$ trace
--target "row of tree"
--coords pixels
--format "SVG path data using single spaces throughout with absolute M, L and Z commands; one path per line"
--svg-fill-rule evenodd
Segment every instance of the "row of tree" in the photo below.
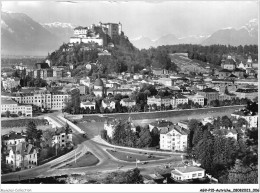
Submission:
M 101 133 L 101 137 L 111 143 L 117 145 L 129 147 L 136 147 L 140 148 L 149 147 L 155 147 L 159 145 L 160 134 L 159 129 L 155 127 L 150 133 L 149 127 L 148 125 L 144 127 L 137 126 L 136 128 L 133 128 L 137 131 L 134 131 L 132 127 L 131 128 L 131 123 L 127 121 L 128 122 L 119 121 L 119 122 L 116 126 L 112 136 L 111 138 L 107 135 L 107 131 L 102 129 Z
M 234 123 L 227 116 L 219 117 L 215 119 L 213 124 L 209 124 L 203 125 L 196 120 L 190 120 L 189 125 L 190 132 L 188 136 L 188 150 L 190 157 L 199 161 L 201 165 L 206 171 L 208 173 L 219 179 L 220 183 L 235 183 L 239 182 L 246 183 L 255 183 L 257 178 L 257 147 L 258 141 L 257 132 L 257 128 L 246 129 L 244 134 L 240 131 L 245 129 L 242 125 L 247 125 L 247 122 L 243 119 L 238 120 Z M 215 136 L 210 132 L 215 131 L 221 131 L 220 127 L 228 128 L 232 127 L 239 133 L 237 139 L 233 138 L 227 138 L 223 132 L 215 132 Z

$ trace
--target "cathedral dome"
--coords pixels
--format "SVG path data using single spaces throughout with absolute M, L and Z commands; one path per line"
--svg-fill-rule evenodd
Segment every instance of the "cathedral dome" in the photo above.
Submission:
M 104 86 L 103 81 L 99 78 L 95 80 L 94 86 L 102 86 L 103 87 Z

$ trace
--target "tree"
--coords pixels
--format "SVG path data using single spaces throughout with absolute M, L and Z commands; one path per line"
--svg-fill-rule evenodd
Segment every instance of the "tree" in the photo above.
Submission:
M 221 126 L 227 128 L 231 128 L 232 126 L 232 122 L 227 116 L 223 116 L 221 120 Z
M 143 127 L 145 128 L 141 128 L 141 130 L 139 134 L 138 146 L 141 147 L 149 147 L 152 141 L 152 139 L 149 129 L 149 127 Z
M 8 109 L 6 112 L 6 117 L 8 117 L 9 118 L 11 113 L 10 112 Z
M 151 132 L 152 142 L 151 141 L 151 146 L 154 147 L 159 145 L 160 137 L 160 132 L 157 127 L 154 127 Z
M 27 142 L 28 140 L 33 142 L 34 144 L 34 146 L 36 142 L 40 142 L 40 140 L 42 136 L 42 130 L 37 130 L 36 125 L 33 121 L 30 121 L 27 126 L 26 131 L 27 135 L 26 139 L 27 137 Z
M 241 160 L 237 160 L 235 166 L 231 169 L 228 172 L 228 182 L 226 183 L 233 184 L 257 184 L 258 182 L 258 167 L 256 166 L 247 166 L 243 165 Z

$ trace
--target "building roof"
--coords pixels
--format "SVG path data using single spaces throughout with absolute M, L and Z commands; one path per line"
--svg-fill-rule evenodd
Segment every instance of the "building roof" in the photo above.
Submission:
M 3 140 L 12 140 L 26 138 L 25 134 L 24 133 L 10 132 L 9 134 L 3 135 Z
M 94 86 L 102 86 L 103 88 L 104 84 L 103 81 L 99 78 L 95 80 Z
M 6 98 L 1 97 L 1 105 L 8 105 L 12 104 L 16 104 L 18 103 L 14 101 L 14 100 Z
M 185 166 L 183 167 L 175 167 L 175 171 L 176 170 L 181 173 L 188 173 L 193 172 L 204 171 L 206 170 L 200 167 L 192 166 Z
M 203 92 L 219 92 L 217 90 L 210 88 L 206 88 L 201 91 Z
M 185 97 L 185 96 L 181 94 L 178 94 L 174 96 L 178 99 L 187 99 L 187 97 Z
M 47 63 L 36 63 L 35 66 L 35 68 L 39 68 L 37 67 L 39 64 L 41 69 L 45 69 L 50 68 L 49 64 Z
M 158 128 L 159 127 L 167 127 L 171 125 L 172 125 L 174 124 L 170 121 L 164 120 L 158 120 L 160 121 L 155 121 L 149 124 L 151 125 Z

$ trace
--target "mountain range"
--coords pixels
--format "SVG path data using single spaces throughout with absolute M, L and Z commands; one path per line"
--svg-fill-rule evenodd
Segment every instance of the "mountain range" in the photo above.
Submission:
M 173 34 L 171 34 L 165 35 L 156 40 L 152 40 L 148 37 L 145 37 L 141 36 L 137 38 L 131 39 L 130 40 L 133 44 L 135 46 L 140 49 L 147 49 L 151 47 L 155 47 L 163 45 L 186 44 L 197 44 L 208 45 L 219 44 L 236 46 L 241 45 L 258 44 L 258 23 L 257 19 L 253 19 L 248 22 L 248 23 L 241 27 L 242 28 L 236 29 L 231 27 L 218 30 L 212 34 L 210 35 L 192 35 L 185 37 L 177 37 Z
M 31 18 L 25 14 L 21 13 L 17 13 L 7 12 L 1 11 L 1 51 L 2 55 L 26 55 L 45 56 L 59 47 L 63 42 L 68 42 L 69 38 L 73 33 L 73 26 L 69 24 L 59 23 L 58 22 L 45 24 L 41 24 L 35 21 Z
M 49 53 L 55 51 L 62 43 L 70 41 L 68 40 L 73 34 L 74 25 L 69 23 L 54 22 L 52 23 L 43 23 L 41 24 L 35 21 L 24 13 L 16 13 L 1 11 L 1 51 L 2 55 L 26 55 L 45 56 Z M 185 37 L 178 37 L 173 34 L 164 35 L 156 40 L 153 40 L 148 37 L 144 37 L 142 36 L 134 39 L 130 39 L 134 46 L 140 49 L 144 48 L 155 47 L 162 45 L 185 44 L 200 44 L 205 45 L 218 44 L 233 45 L 258 44 L 258 23 L 257 19 L 252 19 L 244 26 L 238 29 L 231 28 L 221 29 L 215 32 L 211 35 L 192 35 Z

